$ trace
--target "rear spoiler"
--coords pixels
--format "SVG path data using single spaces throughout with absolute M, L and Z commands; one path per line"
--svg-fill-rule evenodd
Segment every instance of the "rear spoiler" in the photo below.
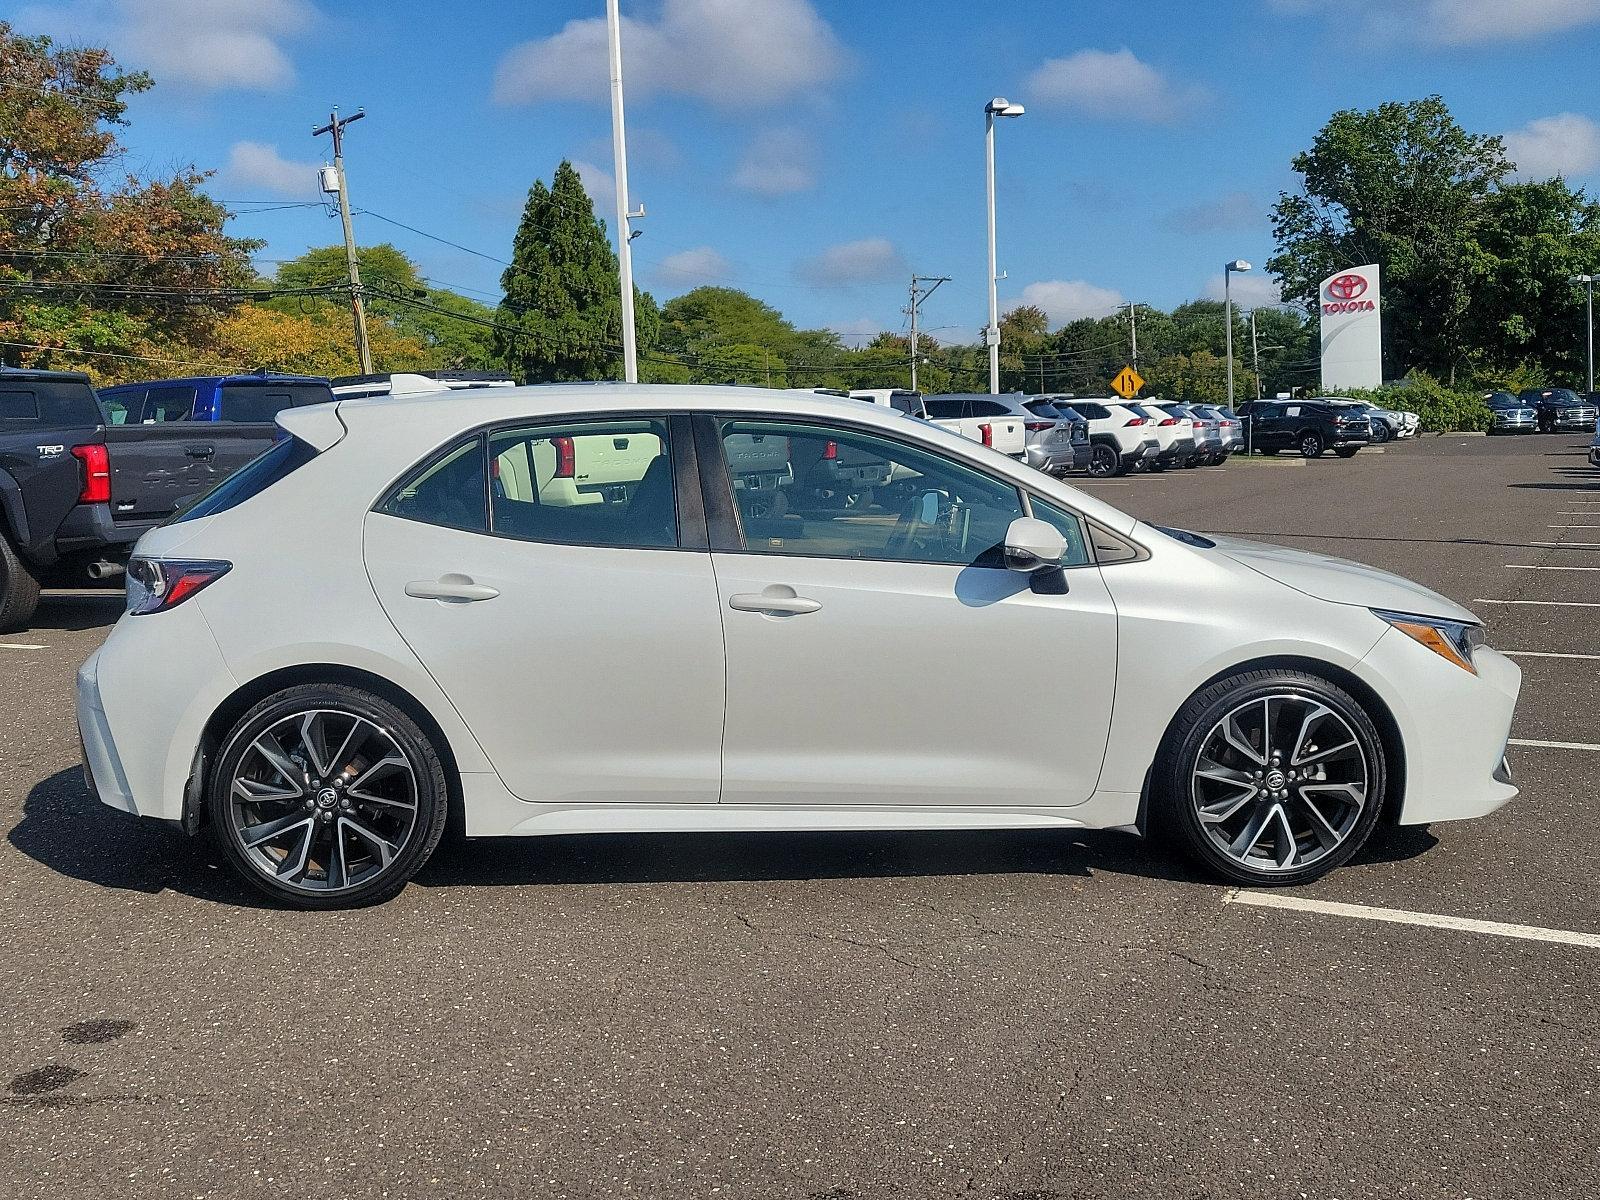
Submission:
M 278 428 L 296 439 L 308 444 L 319 453 L 326 451 L 339 442 L 346 433 L 346 427 L 338 415 L 338 403 L 326 403 L 308 406 L 282 409 L 274 419 Z

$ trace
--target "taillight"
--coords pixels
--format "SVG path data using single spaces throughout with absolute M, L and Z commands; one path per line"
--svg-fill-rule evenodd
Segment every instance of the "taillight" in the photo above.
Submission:
M 821 456 L 823 460 L 837 460 L 838 456 L 838 444 L 831 440 L 824 443 L 823 451 Z
M 1180 422 L 1175 418 L 1169 417 L 1159 422 L 1159 426 L 1162 427 L 1176 426 Z
M 1135 417 L 1126 421 L 1124 427 L 1135 427 L 1144 425 L 1146 422 L 1146 418 L 1140 417 Z
M 1052 428 L 1053 422 L 1045 421 L 1031 421 L 1025 423 L 1025 429 L 1031 433 L 1037 433 L 1046 431 Z
M 551 439 L 557 458 L 554 478 L 575 478 L 575 460 L 574 439 L 570 436 L 561 435 Z
M 993 430 L 990 424 L 985 423 L 979 425 L 981 441 L 984 446 L 993 448 Z
M 126 576 L 127 612 L 131 615 L 144 615 L 168 610 L 177 606 L 231 570 L 231 562 L 216 560 L 185 560 L 134 557 L 129 563 Z
M 81 486 L 78 503 L 108 503 L 111 498 L 111 490 L 108 449 L 104 444 L 72 446 L 71 454 L 79 460 L 81 465 Z

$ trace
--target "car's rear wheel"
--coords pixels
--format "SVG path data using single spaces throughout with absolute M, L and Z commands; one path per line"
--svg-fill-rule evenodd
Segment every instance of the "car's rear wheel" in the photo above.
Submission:
M 1314 431 L 1307 431 L 1300 436 L 1299 447 L 1303 456 L 1307 458 L 1318 458 L 1324 453 L 1326 446 L 1322 435 Z
M 242 716 L 224 740 L 209 781 L 207 802 L 211 828 L 230 863 L 246 881 L 275 900 L 301 908 L 344 908 L 379 902 L 397 893 L 431 855 L 445 828 L 448 791 L 440 757 L 428 738 L 403 711 L 382 698 L 346 685 L 293 686 L 260 702 Z
M 1088 465 L 1086 469 L 1089 476 L 1095 478 L 1110 478 L 1123 473 L 1121 456 L 1114 447 L 1101 443 L 1096 443 L 1091 447 Z
M 1392 431 L 1385 421 L 1375 420 L 1371 424 L 1371 439 L 1374 444 L 1384 444 L 1391 439 Z
M 1317 676 L 1289 669 L 1248 672 L 1213 684 L 1192 698 L 1180 713 L 1159 756 L 1152 782 L 1152 819 L 1157 832 L 1172 839 L 1210 871 L 1232 882 L 1257 886 L 1284 886 L 1308 882 L 1349 861 L 1367 840 L 1378 821 L 1385 796 L 1387 764 L 1383 742 L 1369 715 L 1348 692 Z
M 0 531 L 0 633 L 14 632 L 25 628 L 36 611 L 40 593 L 40 583 L 26 562 L 22 560 L 4 533 Z

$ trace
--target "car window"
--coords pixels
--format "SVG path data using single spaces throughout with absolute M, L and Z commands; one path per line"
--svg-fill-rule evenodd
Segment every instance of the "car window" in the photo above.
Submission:
M 144 389 L 119 389 L 112 391 L 98 393 L 106 424 L 113 425 L 122 425 L 128 423 L 131 415 L 136 422 L 145 396 Z
M 1105 406 L 1074 401 L 1073 406 L 1085 419 L 1092 420 L 1106 419 L 1110 414 Z
M 920 415 L 922 408 L 921 400 L 917 393 L 909 392 L 893 392 L 889 396 L 890 406 L 896 410 L 909 415 Z
M 961 399 L 954 399 L 934 397 L 930 397 L 925 400 L 925 408 L 930 417 L 942 419 L 956 419 L 961 417 L 964 403 Z
M 149 389 L 139 420 L 144 424 L 164 423 L 190 420 L 196 393 L 194 387 L 161 387 Z
M 379 506 L 378 511 L 409 520 L 476 532 L 488 532 L 484 464 L 484 442 L 481 434 L 456 444 L 418 470 L 413 477 L 397 486 Z
M 669 548 L 678 543 L 676 507 L 666 423 L 651 418 L 527 426 L 490 435 L 491 480 L 490 493 L 491 529 L 497 534 L 540 542 L 638 548 Z
M 1037 496 L 1030 496 L 1030 506 L 1034 517 L 1047 523 L 1058 529 L 1066 539 L 1067 547 L 1061 562 L 1062 567 L 1075 567 L 1088 565 L 1091 560 L 1081 518 L 1077 515 Z
M 980 399 L 971 401 L 969 415 L 975 417 L 995 417 L 1014 416 L 1015 414 L 1009 407 L 996 401 Z
M 722 423 L 722 436 L 731 467 L 747 553 L 1003 567 L 1002 546 L 1010 522 L 1025 514 L 1015 486 L 935 453 L 865 432 L 797 423 L 728 420 Z M 767 475 L 782 480 L 779 492 L 741 485 L 736 462 L 745 444 L 759 438 L 771 447 L 779 469 Z
M 332 400 L 331 390 L 326 385 L 306 384 L 229 384 L 221 387 L 218 420 L 245 423 L 269 423 L 285 408 L 328 402 Z
M 1042 419 L 1053 420 L 1062 419 L 1062 412 L 1050 403 L 1045 401 L 1030 401 L 1025 403 L 1025 407 L 1034 415 Z

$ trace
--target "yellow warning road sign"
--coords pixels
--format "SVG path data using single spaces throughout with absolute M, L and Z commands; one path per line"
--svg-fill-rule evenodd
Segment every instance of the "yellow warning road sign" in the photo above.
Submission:
M 1114 378 L 1111 384 L 1112 389 L 1120 396 L 1125 399 L 1131 399 L 1136 396 L 1145 384 L 1145 380 L 1131 367 L 1126 367 Z

